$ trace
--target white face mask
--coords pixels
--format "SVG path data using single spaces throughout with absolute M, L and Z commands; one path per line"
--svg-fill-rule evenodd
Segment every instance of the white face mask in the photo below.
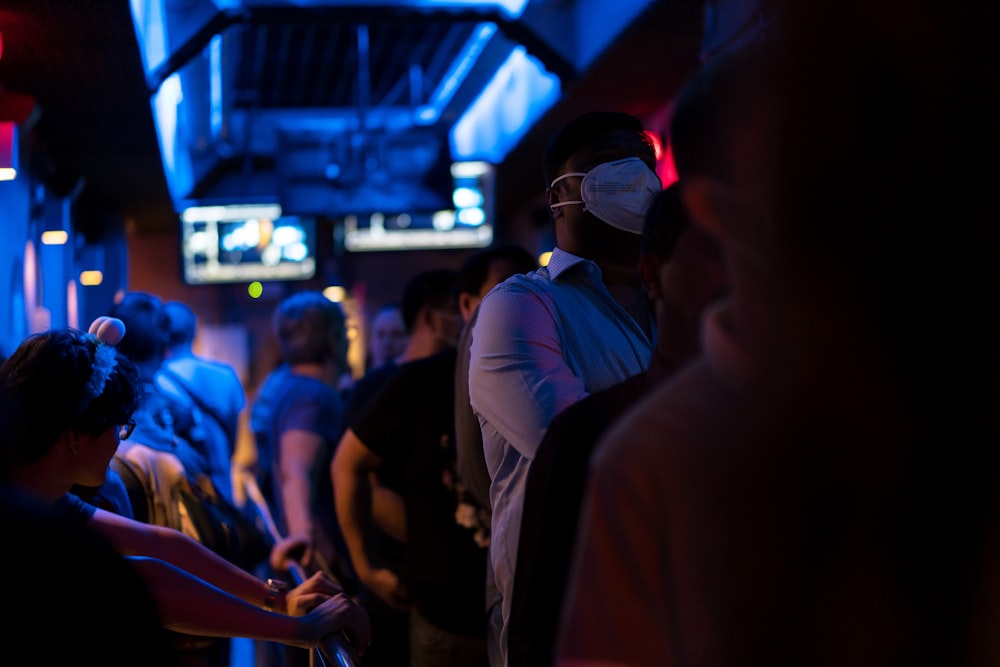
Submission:
M 663 188 L 660 179 L 640 158 L 631 157 L 597 165 L 587 173 L 573 172 L 562 175 L 552 182 L 550 189 L 561 180 L 571 177 L 583 177 L 580 189 L 582 200 L 565 201 L 550 205 L 551 210 L 568 205 L 583 204 L 585 210 L 609 225 L 636 234 L 641 233 L 646 211 L 654 197 Z

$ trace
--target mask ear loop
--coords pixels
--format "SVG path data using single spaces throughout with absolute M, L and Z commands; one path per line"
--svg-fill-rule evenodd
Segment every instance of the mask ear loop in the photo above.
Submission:
M 584 205 L 583 211 L 587 211 L 586 204 L 583 200 L 570 200 L 563 202 L 559 202 L 549 205 L 550 210 L 554 210 L 568 205 Z M 560 181 L 567 178 L 576 176 L 581 177 L 586 177 L 588 173 L 580 172 L 570 172 L 560 176 L 553 180 L 548 189 L 551 193 L 553 187 Z

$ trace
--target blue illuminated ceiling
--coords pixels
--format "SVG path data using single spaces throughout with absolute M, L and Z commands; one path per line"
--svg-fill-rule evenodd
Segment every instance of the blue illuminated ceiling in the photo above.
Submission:
M 274 198 L 293 179 L 350 188 L 347 176 L 383 171 L 394 155 L 421 155 L 446 150 L 452 159 L 482 159 L 499 164 L 542 114 L 559 100 L 566 85 L 582 75 L 608 45 L 650 4 L 650 0 L 508 0 L 504 2 L 417 1 L 388 3 L 300 0 L 296 2 L 132 0 L 132 13 L 142 53 L 168 185 L 176 207 L 190 200 Z M 392 174 L 406 172 L 393 164 Z

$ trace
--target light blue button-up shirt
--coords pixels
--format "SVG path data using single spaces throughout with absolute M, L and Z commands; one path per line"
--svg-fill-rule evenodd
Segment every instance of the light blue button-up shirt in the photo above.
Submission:
M 469 379 L 471 405 L 482 427 L 485 457 L 491 478 L 492 529 L 490 559 L 502 599 L 503 628 L 500 647 L 506 664 L 506 632 L 522 512 L 523 495 L 528 469 L 548 425 L 557 413 L 589 394 L 611 386 L 648 368 L 654 343 L 632 316 L 614 299 L 602 281 L 602 273 L 595 263 L 556 248 L 547 267 L 509 278 L 489 292 L 481 304 L 473 333 Z

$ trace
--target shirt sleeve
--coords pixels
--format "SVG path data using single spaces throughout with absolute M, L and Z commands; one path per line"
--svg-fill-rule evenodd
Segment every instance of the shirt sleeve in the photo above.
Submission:
M 97 508 L 71 493 L 67 493 L 58 500 L 53 506 L 53 511 L 67 520 L 80 525 L 84 525 L 92 518 L 95 513 Z
M 469 382 L 470 401 L 474 412 L 525 458 L 532 458 L 552 418 L 559 412 L 587 395 L 583 382 L 571 370 L 564 355 L 563 344 L 551 304 L 517 281 L 508 281 L 490 292 L 481 304 L 473 333 Z

